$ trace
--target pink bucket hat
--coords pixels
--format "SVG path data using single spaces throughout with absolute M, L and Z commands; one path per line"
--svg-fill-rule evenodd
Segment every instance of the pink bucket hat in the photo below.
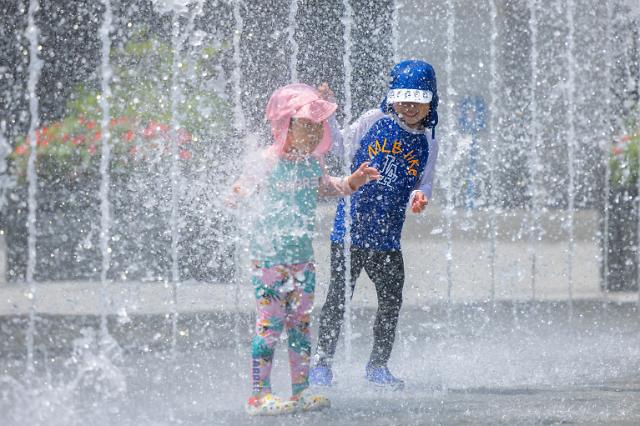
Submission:
M 332 141 L 330 128 L 326 120 L 338 109 L 336 104 L 322 99 L 320 93 L 314 88 L 305 84 L 290 84 L 275 91 L 269 99 L 266 109 L 266 118 L 271 124 L 271 128 L 274 139 L 274 145 L 277 155 L 283 154 L 291 118 L 306 118 L 318 123 L 323 122 L 324 131 L 322 139 L 312 154 L 319 156 L 323 155 L 330 149 Z

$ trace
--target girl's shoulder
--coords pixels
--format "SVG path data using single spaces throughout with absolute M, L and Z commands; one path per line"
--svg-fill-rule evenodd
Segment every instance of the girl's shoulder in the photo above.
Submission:
M 259 160 L 269 166 L 272 166 L 276 164 L 280 158 L 280 156 L 277 151 L 275 145 L 271 145 L 262 149 L 258 154 Z

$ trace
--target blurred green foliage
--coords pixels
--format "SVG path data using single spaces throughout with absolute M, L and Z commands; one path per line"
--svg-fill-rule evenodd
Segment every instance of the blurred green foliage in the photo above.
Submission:
M 632 130 L 615 141 L 612 148 L 610 157 L 611 181 L 612 186 L 617 187 L 624 187 L 635 190 L 638 184 L 638 178 L 640 169 L 639 156 L 640 134 L 640 125 L 639 120 L 634 120 L 627 126 Z
M 216 49 L 205 42 L 191 44 L 180 51 L 179 61 L 174 69 L 174 51 L 171 44 L 162 41 L 145 28 L 141 28 L 121 48 L 113 48 L 111 54 L 112 79 L 110 83 L 112 94 L 108 100 L 111 119 L 109 125 L 112 170 L 123 171 L 136 161 L 152 159 L 171 152 L 171 141 L 177 141 L 180 159 L 198 161 L 210 142 L 225 136 L 230 129 L 230 109 L 228 103 L 218 94 L 222 91 L 221 70 L 218 59 L 221 48 Z M 67 105 L 65 118 L 36 129 L 36 168 L 39 176 L 45 178 L 76 176 L 97 171 L 103 137 L 101 122 L 100 92 L 94 87 L 83 84 L 77 86 Z M 10 156 L 15 174 L 23 180 L 26 173 L 29 151 L 29 135 L 14 148 Z M 174 82 L 179 91 L 171 90 Z M 174 105 L 171 100 L 177 94 Z

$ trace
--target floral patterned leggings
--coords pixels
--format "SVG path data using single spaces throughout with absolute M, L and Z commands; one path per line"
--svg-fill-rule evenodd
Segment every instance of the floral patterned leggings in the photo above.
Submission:
M 254 395 L 266 394 L 271 392 L 270 376 L 275 346 L 285 326 L 287 331 L 289 361 L 291 372 L 292 394 L 296 395 L 308 387 L 308 377 L 311 347 L 310 342 L 310 317 L 313 304 L 315 285 L 315 270 L 313 262 L 265 267 L 258 264 L 254 266 L 252 281 L 254 287 L 257 304 L 256 332 L 252 342 L 252 379 Z

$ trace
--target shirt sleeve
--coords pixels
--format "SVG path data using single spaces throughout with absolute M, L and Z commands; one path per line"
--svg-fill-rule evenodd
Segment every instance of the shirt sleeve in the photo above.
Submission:
M 418 190 L 424 193 L 427 198 L 430 199 L 432 195 L 433 183 L 435 175 L 436 163 L 438 155 L 438 141 L 434 138 L 432 139 L 428 133 L 427 135 L 429 146 L 429 155 L 425 169 L 420 180 L 411 194 L 409 203 L 411 204 L 415 195 Z
M 318 191 L 318 195 L 322 197 L 345 196 L 352 194 L 354 191 L 351 187 L 348 180 L 348 176 L 340 178 L 339 177 L 329 176 L 326 167 L 321 163 L 323 174 L 321 177 Z
M 273 168 L 277 160 L 277 156 L 272 146 L 258 151 L 251 155 L 247 155 L 243 162 L 242 173 L 238 178 L 231 186 L 228 198 L 236 201 L 259 192 L 260 188 Z
M 358 148 L 361 140 L 373 125 L 377 121 L 385 115 L 380 109 L 374 109 L 368 111 L 362 115 L 353 123 L 343 130 L 339 130 L 335 115 L 329 119 L 329 124 L 332 131 L 332 136 L 333 140 L 331 153 L 342 159 L 348 159 L 350 162 Z

